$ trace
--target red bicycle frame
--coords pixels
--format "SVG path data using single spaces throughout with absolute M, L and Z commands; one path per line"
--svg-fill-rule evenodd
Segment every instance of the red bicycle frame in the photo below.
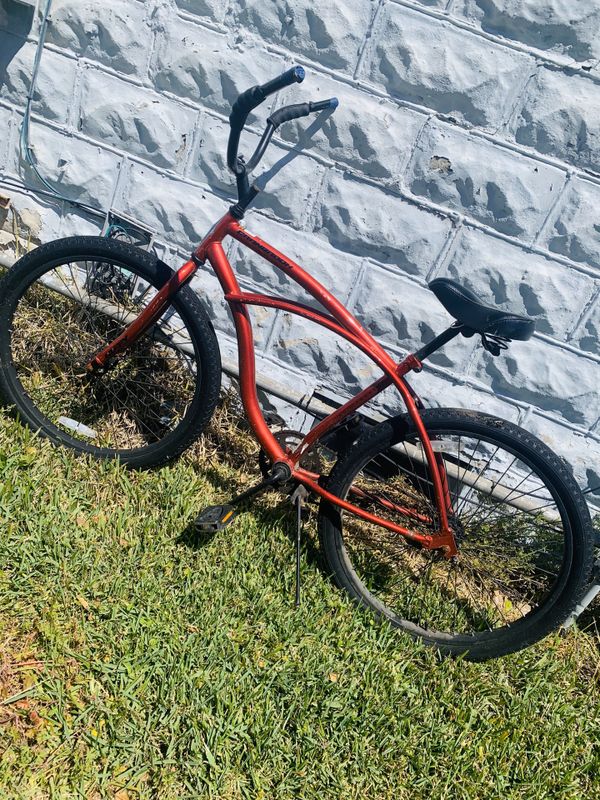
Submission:
M 457 554 L 456 544 L 447 518 L 452 509 L 443 462 L 434 451 L 414 398 L 404 378 L 407 373 L 421 367 L 420 361 L 412 354 L 399 363 L 395 361 L 332 294 L 300 266 L 260 238 L 248 233 L 231 212 L 227 212 L 212 228 L 187 262 L 169 279 L 135 321 L 126 328 L 120 336 L 95 356 L 87 366 L 93 370 L 102 369 L 110 359 L 126 349 L 158 320 L 168 305 L 172 296 L 194 275 L 200 265 L 208 260 L 217 275 L 234 319 L 238 345 L 240 388 L 243 406 L 258 441 L 272 462 L 283 462 L 289 466 L 295 480 L 335 505 L 361 518 L 395 532 L 429 549 L 441 549 L 448 558 Z M 440 531 L 434 536 L 413 531 L 370 513 L 331 493 L 318 483 L 319 476 L 298 466 L 302 454 L 325 434 L 390 385 L 394 385 L 399 392 L 421 440 L 434 488 Z M 299 315 L 328 329 L 348 340 L 369 357 L 383 371 L 383 375 L 315 426 L 293 452 L 286 452 L 269 429 L 258 402 L 256 382 L 254 342 L 248 305 L 276 308 Z M 229 235 L 259 255 L 302 287 L 330 313 L 317 311 L 304 304 L 269 295 L 242 292 L 223 248 L 223 242 Z M 427 519 L 413 511 L 395 505 L 393 509 L 410 518 Z

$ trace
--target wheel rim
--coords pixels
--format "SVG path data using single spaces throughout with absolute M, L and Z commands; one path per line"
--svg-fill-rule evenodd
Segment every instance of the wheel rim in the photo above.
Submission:
M 447 560 L 441 551 L 420 549 L 395 533 L 344 514 L 343 556 L 352 578 L 370 605 L 397 624 L 414 632 L 441 638 L 497 635 L 498 631 L 527 623 L 552 596 L 560 594 L 570 561 L 570 537 L 567 515 L 555 489 L 533 464 L 509 445 L 479 434 L 447 430 L 434 432 L 433 445 L 445 465 L 454 513 L 451 520 L 459 551 L 458 558 Z M 411 529 L 434 536 L 438 530 L 433 489 L 420 440 L 415 436 L 366 461 L 345 492 L 358 506 Z M 413 510 L 412 517 L 390 510 L 391 506 Z
M 14 309 L 11 322 L 11 357 L 16 376 L 30 402 L 62 439 L 81 443 L 87 449 L 126 451 L 157 445 L 176 429 L 186 416 L 194 399 L 197 381 L 194 343 L 188 328 L 174 307 L 170 306 L 156 324 L 117 359 L 105 374 L 89 376 L 84 368 L 88 360 L 104 346 L 115 339 L 156 295 L 156 287 L 117 260 L 68 259 L 56 263 L 22 292 Z

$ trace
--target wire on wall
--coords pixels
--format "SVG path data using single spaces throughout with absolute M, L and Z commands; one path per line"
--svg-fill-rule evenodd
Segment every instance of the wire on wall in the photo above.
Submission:
M 19 143 L 21 159 L 25 161 L 48 192 L 43 192 L 32 187 L 24 187 L 34 192 L 54 197 L 86 210 L 90 213 L 104 218 L 105 214 L 97 208 L 67 197 L 56 190 L 43 176 L 36 165 L 30 141 L 30 129 L 31 111 L 37 80 L 48 24 L 52 0 L 46 0 L 41 22 L 38 42 L 33 65 L 29 90 L 26 100 L 24 115 L 21 126 Z

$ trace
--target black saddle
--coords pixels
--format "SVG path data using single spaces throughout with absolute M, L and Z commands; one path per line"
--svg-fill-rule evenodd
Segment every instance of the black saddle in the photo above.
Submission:
M 469 331 L 481 334 L 486 334 L 508 340 L 529 340 L 533 334 L 535 329 L 535 321 L 531 318 L 500 310 L 483 304 L 472 291 L 463 287 L 454 280 L 445 278 L 437 278 L 429 283 L 429 287 L 448 312 Z

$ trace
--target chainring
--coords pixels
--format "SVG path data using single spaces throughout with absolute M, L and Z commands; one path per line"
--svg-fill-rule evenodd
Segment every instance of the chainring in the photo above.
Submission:
M 289 429 L 284 429 L 277 431 L 271 431 L 274 437 L 285 452 L 292 452 L 303 440 L 305 435 L 300 432 Z M 323 469 L 323 461 L 317 444 L 302 455 L 298 465 L 311 472 L 321 474 Z M 261 472 L 265 478 L 270 475 L 271 463 L 265 451 L 261 448 L 258 459 Z

